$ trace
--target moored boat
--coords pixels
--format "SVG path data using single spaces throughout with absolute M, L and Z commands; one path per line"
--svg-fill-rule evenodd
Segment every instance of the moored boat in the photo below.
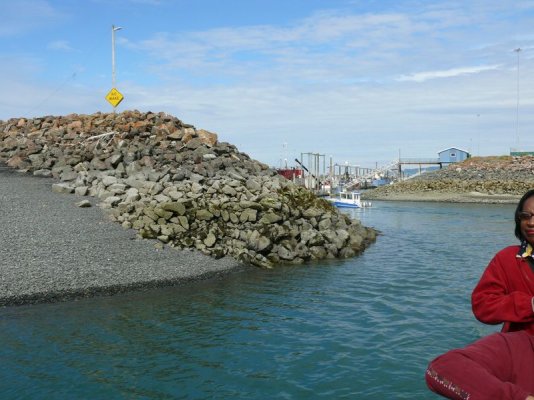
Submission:
M 330 202 L 337 207 L 352 208 L 357 208 L 370 207 L 372 203 L 361 200 L 360 193 L 356 191 L 341 191 L 326 198 Z

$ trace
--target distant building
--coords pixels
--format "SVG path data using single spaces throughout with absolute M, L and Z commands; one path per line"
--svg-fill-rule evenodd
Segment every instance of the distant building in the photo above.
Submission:
M 303 176 L 303 171 L 302 169 L 290 168 L 287 168 L 283 169 L 277 169 L 278 174 L 281 175 L 287 179 L 292 181 L 298 178 L 302 178 Z
M 378 186 L 383 186 L 389 183 L 391 181 L 383 178 L 380 179 L 373 179 L 371 183 L 371 186 L 380 187 Z
M 511 150 L 510 152 L 510 156 L 528 156 L 526 155 L 534 156 L 534 151 L 521 151 Z
M 460 162 L 465 160 L 471 157 L 471 155 L 469 152 L 456 148 L 449 148 L 438 152 L 438 154 L 440 163 L 451 163 Z

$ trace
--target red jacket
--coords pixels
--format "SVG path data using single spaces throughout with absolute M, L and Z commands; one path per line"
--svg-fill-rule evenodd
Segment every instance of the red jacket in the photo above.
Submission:
M 525 330 L 534 336 L 534 312 L 533 308 L 534 286 L 534 273 L 526 259 L 516 257 L 520 246 L 509 246 L 496 254 L 487 267 L 472 294 L 472 309 L 476 318 L 483 323 L 492 324 L 504 323 L 502 332 Z
M 525 400 L 529 394 L 534 394 L 534 337 L 523 331 L 510 333 L 496 333 L 481 339 L 462 349 L 452 350 L 438 357 L 431 362 L 426 372 L 426 382 L 431 390 L 449 399 L 462 400 Z

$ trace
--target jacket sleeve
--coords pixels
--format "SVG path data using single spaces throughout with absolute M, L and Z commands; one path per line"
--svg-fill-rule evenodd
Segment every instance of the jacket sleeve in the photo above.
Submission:
M 482 276 L 479 282 L 473 291 L 472 296 L 472 309 L 475 316 L 479 321 L 489 324 L 497 324 L 505 322 L 530 322 L 534 321 L 534 316 L 532 294 L 526 292 L 509 290 L 509 283 L 511 279 L 520 279 L 520 276 L 508 276 L 504 263 L 511 262 L 501 255 L 497 254 L 491 261 Z M 522 274 L 518 267 L 516 271 L 508 266 L 508 274 Z M 516 268 L 516 263 L 514 258 L 513 260 L 514 264 L 512 268 Z
M 533 371 L 531 345 L 528 340 L 521 340 L 518 347 L 514 345 L 515 339 L 510 343 L 506 343 L 506 339 L 499 334 L 494 334 L 475 342 L 463 349 L 452 350 L 436 358 L 429 364 L 425 377 L 427 385 L 432 391 L 450 399 L 463 400 L 525 400 L 529 394 L 529 390 L 534 385 L 523 382 L 532 382 L 531 377 Z M 516 353 L 524 354 L 519 363 L 518 371 L 514 371 Z

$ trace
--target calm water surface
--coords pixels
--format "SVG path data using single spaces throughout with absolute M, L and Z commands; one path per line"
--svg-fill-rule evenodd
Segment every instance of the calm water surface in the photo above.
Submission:
M 422 203 L 375 202 L 372 209 L 346 211 L 366 224 L 383 232 L 377 242 L 359 257 L 350 260 L 242 273 L 221 280 L 134 294 L 57 304 L 4 308 L 0 311 L 0 399 L 341 399 L 438 399 L 424 385 L 424 372 L 429 359 L 451 348 L 461 346 L 500 328 L 479 324 L 471 314 L 469 296 L 484 267 L 497 250 L 516 241 L 513 235 L 513 205 L 465 205 Z

